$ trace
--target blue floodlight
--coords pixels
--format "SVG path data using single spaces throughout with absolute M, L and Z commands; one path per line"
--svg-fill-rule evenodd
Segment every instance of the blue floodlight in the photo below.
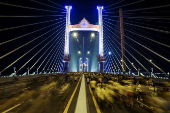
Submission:
M 69 6 L 70 5 L 66 6 L 65 7 L 66 10 Z M 71 11 L 72 7 L 72 6 L 70 6 L 70 9 Z
M 105 8 L 103 6 L 97 6 L 98 11 L 99 9 L 99 7 L 102 7 L 103 10 Z

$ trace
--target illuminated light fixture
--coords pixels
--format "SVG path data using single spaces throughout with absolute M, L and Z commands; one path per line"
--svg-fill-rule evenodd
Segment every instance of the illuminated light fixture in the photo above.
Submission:
M 88 51 L 87 54 L 90 54 L 90 51 Z
M 80 59 L 82 59 L 81 57 Z
M 132 65 L 134 64 L 132 63 L 131 63 Z
M 66 10 L 68 7 L 70 7 L 70 11 L 72 8 L 72 6 L 68 6 L 70 5 L 66 6 L 65 7 Z
M 75 31 L 73 34 L 73 37 L 77 37 L 78 35 Z
M 121 63 L 123 61 L 121 58 Z
M 87 57 L 86 59 L 88 59 Z
M 103 10 L 105 8 L 103 6 L 97 6 L 98 11 L 99 9 L 99 7 L 102 7 Z
M 95 37 L 95 33 L 91 33 L 91 36 L 92 38 Z
M 152 62 L 152 60 L 148 60 L 151 62 Z
M 80 50 L 79 52 L 78 50 L 78 54 L 81 54 Z
M 109 55 L 111 55 L 111 52 L 109 52 Z

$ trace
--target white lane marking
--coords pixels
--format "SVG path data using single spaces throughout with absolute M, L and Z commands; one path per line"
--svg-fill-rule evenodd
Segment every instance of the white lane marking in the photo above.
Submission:
M 19 106 L 24 102 L 21 103 L 16 105 L 10 108 L 3 112 L 1 113 L 6 113 Z

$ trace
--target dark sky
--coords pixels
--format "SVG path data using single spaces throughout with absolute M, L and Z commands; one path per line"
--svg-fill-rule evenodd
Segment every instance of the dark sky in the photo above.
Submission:
M 0 25 L 0 29 L 1 29 L 40 22 L 63 18 L 57 21 L 53 21 L 37 25 L 14 29 L 0 31 L 0 42 L 2 42 L 18 37 L 45 27 L 51 25 L 56 23 L 54 22 L 60 22 L 55 26 L 61 26 L 56 29 L 58 34 L 59 28 L 64 29 L 64 22 L 60 21 L 64 21 L 65 13 L 62 13 L 65 5 L 72 5 L 73 9 L 71 11 L 71 24 L 76 24 L 80 22 L 84 17 L 92 24 L 97 24 L 98 20 L 98 13 L 96 9 L 97 5 L 103 5 L 104 7 L 103 15 L 107 15 L 102 18 L 114 20 L 115 21 L 107 21 L 119 26 L 118 20 L 119 12 L 118 14 L 119 8 L 122 8 L 124 12 L 124 22 L 141 26 L 149 27 L 150 28 L 154 28 L 154 30 L 151 30 L 127 24 L 124 24 L 125 29 L 125 35 L 137 40 L 142 44 L 148 47 L 166 58 L 170 58 L 169 48 L 163 46 L 153 42 L 137 36 L 127 31 L 128 30 L 132 31 L 139 34 L 150 38 L 167 45 L 170 45 L 169 33 L 163 33 L 159 30 L 170 31 L 168 26 L 170 25 L 169 18 L 170 12 L 169 7 L 156 8 L 152 9 L 133 11 L 129 11 L 129 10 L 160 6 L 169 5 L 170 1 L 168 0 L 123 0 L 125 1 L 119 0 L 50 0 L 55 3 L 60 4 L 63 8 L 46 0 L 1 0 L 0 5 L 0 15 L 7 16 L 44 16 L 42 17 L 23 17 L 25 18 L 17 17 L 0 17 L 1 24 Z M 0 71 L 2 70 L 22 55 L 38 44 L 55 31 L 43 36 L 32 43 L 5 57 L 0 60 Z M 53 26 L 38 32 L 30 35 L 8 43 L 0 46 L 0 56 L 1 56 L 28 42 L 32 40 L 53 28 Z M 158 66 L 168 72 L 170 67 L 170 63 L 158 57 L 149 51 L 144 49 L 138 45 L 126 38 L 126 42 L 132 46 L 148 58 L 153 60 Z M 41 49 L 47 42 L 43 42 L 42 44 L 9 68 L 3 72 L 3 75 L 9 74 L 13 72 L 13 67 L 16 66 L 17 70 L 27 61 Z M 41 56 L 50 45 L 52 45 L 54 41 L 52 41 L 35 57 L 19 72 L 20 74 L 25 72 L 27 67 L 31 67 Z M 127 47 L 130 53 L 131 51 L 135 57 L 139 59 L 148 70 L 153 66 L 149 64 L 144 59 L 128 46 Z M 60 62 L 61 62 L 62 48 L 63 46 L 61 42 L 63 41 L 61 37 L 56 40 L 57 47 L 57 52 L 61 52 L 61 53 L 57 58 L 56 62 Z M 49 11 L 44 11 L 25 8 L 11 6 L 7 6 L 10 4 L 34 8 L 47 10 Z M 146 71 L 128 54 L 127 55 L 128 58 L 135 63 L 135 66 L 141 68 L 142 71 Z M 49 52 L 48 50 L 39 62 L 35 67 L 39 66 L 45 57 Z M 109 42 L 107 47 L 110 47 L 110 51 L 116 52 L 112 50 L 115 45 L 110 45 L 114 43 Z M 110 26 L 119 30 L 120 29 L 115 27 L 117 26 L 111 25 Z M 52 7 L 47 6 L 40 4 L 41 3 L 52 6 Z M 116 5 L 107 8 L 107 6 L 111 5 L 114 4 Z M 116 44 L 120 47 L 116 41 L 112 39 Z M 49 41 L 53 38 L 52 37 L 46 40 Z M 112 29 L 113 33 L 119 33 L 113 30 Z M 2 3 L 8 3 L 7 5 L 3 5 Z M 59 34 L 59 36 L 63 34 L 64 31 Z M 60 49 L 58 45 L 62 45 L 61 48 Z M 106 21 L 105 24 L 110 25 Z M 33 68 L 34 72 L 37 68 Z M 47 63 L 45 62 L 42 67 Z M 139 3 L 133 3 L 137 1 Z M 131 18 L 133 17 L 139 17 L 137 18 Z M 55 62 L 53 61 L 50 60 L 50 62 Z M 41 2 L 37 3 L 35 1 Z M 112 36 L 114 35 L 110 32 Z M 117 38 L 117 40 L 121 40 Z M 61 15 L 63 16 L 56 16 Z M 63 25 L 60 24 L 63 23 Z

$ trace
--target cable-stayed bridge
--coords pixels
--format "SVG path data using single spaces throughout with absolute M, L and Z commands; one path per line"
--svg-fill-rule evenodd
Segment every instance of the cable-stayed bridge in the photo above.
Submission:
M 99 78 L 106 79 L 106 75 L 112 78 L 113 81 L 120 82 L 120 77 L 124 77 L 125 80 L 133 78 L 133 79 L 144 78 L 149 80 L 153 80 L 160 84 L 169 83 L 170 54 L 169 50 L 170 46 L 169 11 L 170 3 L 166 2 L 150 2 L 143 0 L 133 1 L 127 1 L 121 0 L 110 4 L 102 1 L 103 5 L 94 5 L 94 11 L 89 11 L 91 6 L 77 10 L 78 5 L 65 5 L 65 6 L 51 0 L 43 1 L 32 0 L 23 2 L 11 1 L 0 2 L 2 12 L 0 15 L 1 24 L 0 29 L 0 83 L 2 86 L 0 92 L 3 96 L 2 98 L 14 99 L 7 96 L 9 93 L 16 91 L 16 95 L 19 95 L 21 89 L 24 96 L 25 90 L 29 90 L 30 97 L 23 96 L 22 101 L 15 100 L 17 104 L 14 106 L 0 103 L 0 110 L 5 111 L 2 113 L 13 112 L 23 112 L 27 111 L 38 112 L 34 109 L 24 109 L 23 105 L 27 106 L 29 100 L 33 106 L 32 108 L 39 103 L 46 103 L 46 101 L 40 101 L 43 97 L 46 98 L 51 106 L 45 105 L 44 109 L 39 111 L 40 112 L 76 112 L 85 111 L 86 113 L 90 111 L 99 113 L 106 112 L 100 105 L 102 101 L 97 96 L 97 91 L 90 85 L 86 84 L 88 76 L 92 82 L 94 80 L 101 82 Z M 34 91 L 40 92 L 44 96 L 38 98 Z M 133 111 L 146 112 L 151 112 L 140 108 Z M 157 105 L 149 107 L 142 103 L 141 106 L 145 106 L 151 110 Z M 83 15 L 83 17 L 78 19 L 78 15 L 75 14 Z M 121 109 L 121 112 L 126 112 L 126 109 Z M 126 94 L 125 98 L 131 99 Z M 120 99 L 120 104 L 122 104 L 123 99 Z M 61 98 L 57 98 L 62 95 L 66 95 Z M 55 109 L 54 105 L 60 107 Z M 126 87 L 122 89 L 126 92 Z M 95 101 L 96 97 L 99 101 Z M 55 100 L 54 104 L 51 100 Z M 83 10 L 83 13 L 78 10 Z M 164 88 L 170 87 L 168 85 Z M 12 84 L 18 84 L 15 86 Z M 54 95 L 57 95 L 56 99 Z M 61 106 L 58 103 L 61 102 Z M 86 106 L 83 108 L 80 106 Z M 34 97 L 35 93 L 36 100 Z
M 97 52 L 98 58 L 95 59 L 98 63 L 96 67 L 92 67 L 96 69 L 90 69 L 92 64 L 89 63 L 89 67 L 85 70 L 96 72 L 122 73 L 126 73 L 131 74 L 131 72 L 138 73 L 138 75 L 153 75 L 153 77 L 169 77 L 169 72 L 167 68 L 169 64 L 168 54 L 168 50 L 169 46 L 167 37 L 165 38 L 169 33 L 168 28 L 164 26 L 167 22 L 167 17 L 158 18 L 155 16 L 151 17 L 143 16 L 142 11 L 144 11 L 165 8 L 169 6 L 167 5 L 138 9 L 122 10 L 123 6 L 112 8 L 112 6 L 107 7 L 99 6 L 97 7 L 98 13 L 98 24 L 96 25 L 90 24 L 85 18 L 79 22 L 81 23 L 75 25 L 71 25 L 70 20 L 72 6 L 63 6 L 56 4 L 57 8 L 40 2 L 32 1 L 40 5 L 46 6 L 56 10 L 48 10 L 30 7 L 23 6 L 7 3 L 0 2 L 5 7 L 21 8 L 24 10 L 28 9 L 33 11 L 44 12 L 57 12 L 58 15 L 47 15 L 25 16 L 17 16 L 1 15 L 1 18 L 8 18 L 12 20 L 11 18 L 18 19 L 19 21 L 26 18 L 40 18 L 38 19 L 52 17 L 53 19 L 15 26 L 8 27 L 0 29 L 3 37 L 7 32 L 15 35 L 13 36 L 2 39 L 0 45 L 2 49 L 0 60 L 3 62 L 10 58 L 12 59 L 8 61 L 1 67 L 1 75 L 11 75 L 9 76 L 18 75 L 39 74 L 46 73 L 59 72 L 59 73 L 63 72 L 82 71 L 80 68 L 81 62 L 76 64 L 76 67 L 73 66 L 72 68 L 78 68 L 74 70 L 69 67 L 70 60 L 74 62 L 79 62 L 80 58 L 76 57 L 77 59 L 73 58 L 69 53 L 74 50 L 70 50 L 71 43 L 69 43 L 72 38 L 76 38 L 71 34 L 74 34 L 74 31 L 87 31 L 96 32 L 96 38 L 98 38 L 98 48 Z M 134 17 L 130 16 L 138 12 L 141 11 L 141 16 Z M 79 41 L 82 41 L 83 34 L 76 32 L 79 36 Z M 24 32 L 24 29 L 29 29 L 33 29 L 28 32 Z M 15 33 L 17 30 L 21 30 L 21 33 Z M 13 68 L 15 70 L 12 74 L 6 72 L 12 72 Z M 140 2 L 135 2 L 132 4 L 140 4 Z M 162 26 L 156 26 L 162 22 Z M 80 50 L 82 55 L 84 52 Z M 113 9 L 116 12 L 112 12 Z M 83 45 L 81 42 L 79 45 Z M 86 61 L 84 58 L 84 64 Z M 39 26 L 44 26 L 40 28 Z M 159 21 L 162 19 L 163 21 Z M 155 21 L 155 25 L 153 24 Z M 38 27 L 38 29 L 34 28 Z

